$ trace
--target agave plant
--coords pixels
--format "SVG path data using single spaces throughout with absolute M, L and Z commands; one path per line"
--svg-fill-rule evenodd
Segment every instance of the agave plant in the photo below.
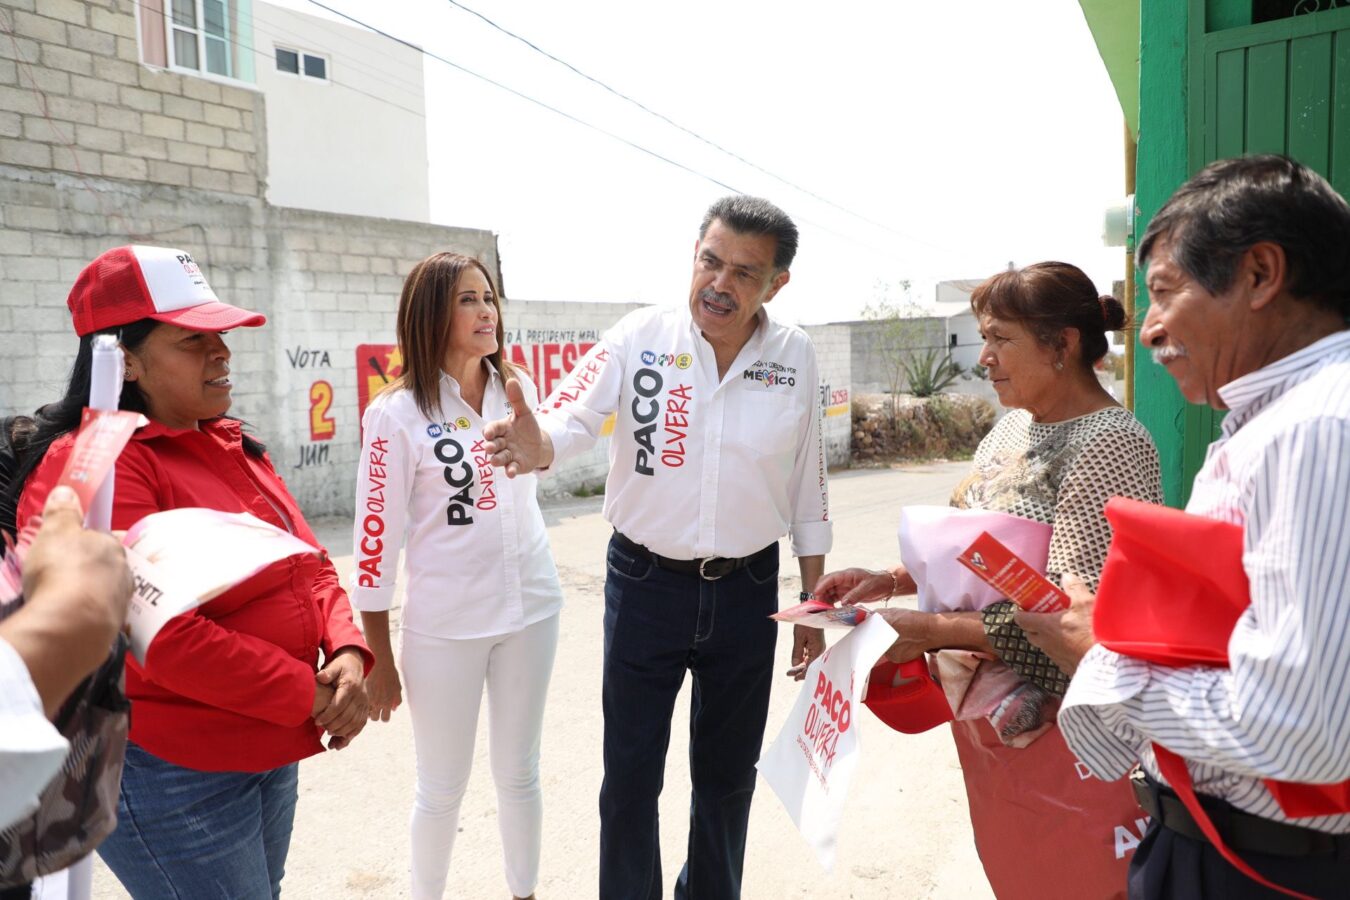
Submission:
M 899 362 L 904 371 L 908 384 L 910 393 L 917 397 L 927 397 L 940 393 L 960 378 L 964 369 L 952 359 L 950 353 L 936 348 L 928 348 L 908 355 Z

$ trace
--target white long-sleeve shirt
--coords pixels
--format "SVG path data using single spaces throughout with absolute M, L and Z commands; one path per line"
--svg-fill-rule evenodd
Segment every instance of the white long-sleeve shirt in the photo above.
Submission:
M 387 390 L 374 398 L 363 418 L 363 444 L 359 463 L 354 532 L 355 569 L 349 596 L 356 610 L 383 611 L 392 607 L 399 549 L 406 544 L 405 565 L 408 580 L 402 627 L 431 637 L 464 639 L 512 633 L 559 612 L 563 595 L 536 495 L 536 478 L 531 474 L 510 479 L 489 464 L 481 429 L 485 424 L 510 412 L 501 376 L 484 360 L 488 375 L 480 416 L 462 397 L 456 380 L 443 373 L 440 380 L 440 421 L 429 420 L 417 408 L 411 390 Z M 522 371 L 518 375 L 527 400 L 537 398 L 537 388 Z
M 8 642 L 0 637 L 0 831 L 27 815 L 37 806 L 40 793 L 58 772 L 69 750 L 68 743 L 46 717 L 36 688 L 22 659 Z
M 1350 331 L 1342 331 L 1226 385 L 1218 392 L 1231 411 L 1196 480 L 1186 511 L 1244 526 L 1244 561 L 1252 603 L 1239 619 L 1229 642 L 1230 667 L 1168 667 L 1122 656 L 1097 645 L 1081 661 L 1058 717 L 1069 745 L 1095 775 L 1108 779 L 1121 777 L 1138 757 L 1153 777 L 1160 777 L 1150 745 L 1154 740 L 1186 758 L 1196 790 L 1259 816 L 1288 822 L 1260 778 L 1329 784 L 1350 779 L 1350 351 Z M 1301 826 L 1337 833 L 1350 833 L 1350 814 L 1294 819 Z
M 650 307 L 631 312 L 609 330 L 538 409 L 540 425 L 552 441 L 557 464 L 594 443 L 608 415 L 616 412 L 604 506 L 606 519 L 627 537 L 657 553 L 675 559 L 748 556 L 789 533 L 794 555 L 824 555 L 832 540 L 816 356 L 804 331 L 772 322 L 762 308 L 757 329 L 723 377 L 718 377 L 714 350 L 695 325 L 687 307 Z

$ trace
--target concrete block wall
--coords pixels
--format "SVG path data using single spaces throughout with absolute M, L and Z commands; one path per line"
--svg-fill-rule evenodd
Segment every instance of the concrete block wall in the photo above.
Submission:
M 850 459 L 851 423 L 852 349 L 853 335 L 848 325 L 808 325 L 804 329 L 810 337 L 815 348 L 819 365 L 824 422 L 823 426 L 828 464 L 832 466 L 848 466 Z
M 200 261 L 208 279 L 219 294 L 239 304 L 270 313 L 262 233 L 263 207 L 257 198 L 134 182 L 75 177 L 62 172 L 0 165 L 0 411 L 27 412 L 60 396 L 78 345 L 65 304 L 70 288 L 82 267 L 104 250 L 134 241 L 186 248 Z M 239 372 L 263 368 L 266 342 L 250 328 L 229 337 Z M 237 407 L 248 416 L 263 409 L 266 391 L 245 382 L 236 392 Z
M 641 304 L 625 303 L 521 301 L 508 299 L 503 314 L 508 359 L 524 365 L 545 397 L 604 332 L 630 311 L 639 308 Z M 570 460 L 550 475 L 539 480 L 539 489 L 542 496 L 556 497 L 580 490 L 591 490 L 603 484 L 607 475 L 610 437 L 601 438 L 591 449 Z
M 72 0 L 6 0 L 0 15 L 14 36 L 0 41 L 0 162 L 66 173 L 82 179 L 111 177 L 257 198 L 265 169 L 265 157 L 259 137 L 263 104 L 262 95 L 254 89 L 146 67 L 140 63 L 134 0 L 105 0 L 95 3 Z
M 916 317 L 904 320 L 898 334 L 893 322 L 864 320 L 835 324 L 849 329 L 852 336 L 851 360 L 854 390 L 861 393 L 888 392 L 892 386 L 893 361 L 899 353 L 936 348 L 944 351 L 947 347 L 946 319 L 936 317 Z M 909 386 L 902 379 L 899 389 L 904 390 Z
M 266 206 L 264 232 L 273 311 L 267 330 L 267 365 L 249 375 L 267 386 L 267 407 L 259 413 L 259 425 L 265 421 L 274 463 L 307 511 L 346 515 L 352 513 L 360 431 L 357 381 L 365 360 L 357 357 L 358 346 L 395 344 L 397 305 L 405 276 L 416 262 L 437 251 L 451 250 L 480 258 L 492 272 L 497 268 L 495 238 L 491 232 Z

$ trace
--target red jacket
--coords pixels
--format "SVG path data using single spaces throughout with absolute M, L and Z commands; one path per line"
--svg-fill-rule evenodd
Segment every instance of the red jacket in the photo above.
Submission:
M 240 586 L 167 623 L 150 646 L 144 668 L 128 654 L 127 693 L 133 704 L 130 738 L 150 752 L 180 766 L 209 771 L 265 771 L 321 752 L 320 730 L 311 719 L 320 649 L 327 659 L 344 646 L 360 648 L 368 672 L 373 660 L 357 627 L 334 567 L 325 554 L 321 559 L 309 556 L 281 560 Z M 320 547 L 291 495 L 267 458 L 257 460 L 243 451 L 239 422 L 217 418 L 200 423 L 201 431 L 172 429 L 154 422 L 138 430 L 117 461 L 112 528 L 125 529 L 152 512 L 182 507 L 205 507 L 228 512 L 246 511 Z M 19 525 L 38 513 L 72 450 L 73 434 L 55 441 L 24 487 L 18 511 Z

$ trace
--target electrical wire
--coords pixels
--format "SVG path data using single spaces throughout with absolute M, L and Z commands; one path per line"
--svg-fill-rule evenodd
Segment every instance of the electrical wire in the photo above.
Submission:
M 733 193 L 742 195 L 746 192 L 728 183 L 570 113 L 409 41 L 317 0 L 306 0 L 311 4 L 358 26 L 418 52 L 449 67 L 562 117 L 574 123 L 617 141 L 633 149 Z M 894 248 L 884 248 L 802 216 L 795 216 L 797 220 L 859 247 L 888 258 L 897 256 Z M 951 253 L 948 249 L 916 237 L 896 232 L 900 236 L 946 254 Z
M 696 140 L 753 169 L 795 190 L 859 220 L 902 237 L 922 243 L 928 242 L 856 212 L 767 169 L 678 122 L 551 53 L 528 39 L 506 28 L 482 13 L 456 0 L 445 0 L 451 5 L 477 18 L 499 32 L 517 41 L 582 78 Z
M 426 56 L 465 74 L 505 91 L 519 98 L 563 117 L 575 123 L 626 145 L 635 150 L 738 194 L 744 192 L 718 179 L 581 118 L 435 53 L 316 0 L 306 0 L 311 4 L 402 45 L 418 51 Z

